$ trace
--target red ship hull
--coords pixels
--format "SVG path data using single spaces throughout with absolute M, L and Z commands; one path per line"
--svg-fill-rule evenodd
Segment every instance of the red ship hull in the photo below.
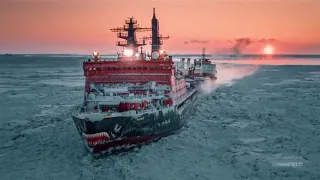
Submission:
M 108 154 L 120 152 L 125 152 L 126 150 L 130 150 L 134 148 L 149 144 L 158 140 L 163 137 L 170 136 L 168 135 L 174 134 L 171 132 L 167 132 L 157 135 L 142 136 L 134 137 L 129 137 L 125 139 L 117 140 L 109 142 L 98 144 L 93 147 L 88 146 L 89 150 L 96 156 L 99 156 L 103 154 Z

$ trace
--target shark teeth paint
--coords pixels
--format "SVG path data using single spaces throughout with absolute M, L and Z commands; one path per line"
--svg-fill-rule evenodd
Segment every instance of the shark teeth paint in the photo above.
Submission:
M 100 143 L 106 142 L 105 141 L 110 139 L 110 137 L 108 133 L 106 132 L 99 132 L 101 133 L 92 134 L 88 134 L 82 133 L 83 137 L 85 141 L 88 145 L 89 146 L 94 146 Z

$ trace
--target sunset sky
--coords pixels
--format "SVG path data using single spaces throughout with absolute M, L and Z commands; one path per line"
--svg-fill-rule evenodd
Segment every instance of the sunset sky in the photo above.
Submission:
M 275 53 L 286 54 L 293 53 L 308 54 L 320 54 L 320 0 L 0 0 L 0 53 L 78 53 L 87 54 L 96 49 L 103 53 L 114 53 L 122 49 L 114 45 L 118 38 L 108 29 L 124 25 L 124 21 L 127 17 L 134 16 L 140 25 L 151 27 L 152 7 L 156 7 L 156 13 L 160 23 L 161 34 L 170 36 L 170 40 L 165 40 L 163 48 L 170 53 L 200 53 L 203 46 L 211 53 L 233 53 L 232 47 L 236 44 L 236 39 L 244 38 L 249 39 L 251 43 L 243 49 L 242 53 L 261 53 L 266 44 L 270 44 L 275 48 Z M 152 34 L 151 32 L 137 33 L 139 37 Z

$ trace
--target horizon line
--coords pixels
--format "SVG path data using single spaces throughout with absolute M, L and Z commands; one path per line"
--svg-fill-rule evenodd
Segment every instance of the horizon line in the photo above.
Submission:
M 238 56 L 245 56 L 249 55 L 260 56 L 280 56 L 284 55 L 289 56 L 299 55 L 316 56 L 320 56 L 320 52 L 319 54 L 311 53 L 310 54 L 304 53 L 290 53 L 274 54 L 270 55 L 262 54 L 251 53 L 241 54 L 235 54 L 223 53 L 219 54 L 211 53 L 206 53 L 206 56 L 213 55 L 219 55 Z M 83 53 L 85 54 L 77 53 L 0 53 L 0 55 L 71 55 L 88 56 L 93 54 L 89 54 Z M 173 53 L 171 54 L 167 54 L 170 56 L 182 55 L 186 55 L 193 56 L 191 55 L 198 56 L 202 56 L 202 54 L 200 53 Z M 117 54 L 111 53 L 109 54 L 100 54 L 100 56 L 117 56 Z

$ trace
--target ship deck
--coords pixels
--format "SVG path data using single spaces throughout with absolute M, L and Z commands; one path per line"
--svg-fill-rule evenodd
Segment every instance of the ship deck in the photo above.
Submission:
M 87 111 L 82 107 L 84 106 L 77 107 L 77 109 L 73 112 L 73 116 L 74 116 L 80 119 L 86 119 L 92 121 L 99 121 L 105 118 L 122 117 L 126 117 L 130 116 L 134 118 L 137 118 L 144 114 L 149 113 L 149 114 L 156 113 L 160 111 L 168 111 L 174 109 L 174 104 L 173 106 L 169 106 L 151 107 L 147 109 L 135 110 L 131 110 L 123 112 L 102 112 L 98 110 L 94 111 Z M 186 98 L 183 99 L 174 103 L 178 108 L 182 107 L 185 102 L 192 96 L 197 92 L 198 88 L 194 87 L 195 88 L 190 88 L 187 90 L 187 94 Z M 158 96 L 153 96 L 156 97 Z

